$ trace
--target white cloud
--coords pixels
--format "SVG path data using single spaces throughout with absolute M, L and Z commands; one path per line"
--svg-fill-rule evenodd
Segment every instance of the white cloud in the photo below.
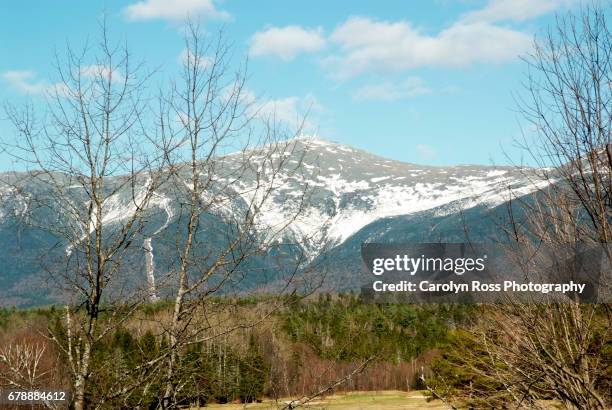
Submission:
M 13 88 L 22 93 L 32 95 L 53 94 L 57 93 L 64 94 L 67 92 L 64 84 L 58 83 L 52 84 L 43 80 L 36 80 L 36 72 L 29 70 L 13 70 L 11 71 L 7 71 L 0 73 L 0 77 L 5 81 Z
M 570 6 L 576 0 L 490 0 L 484 8 L 465 14 L 462 19 L 465 23 L 476 22 L 518 21 L 522 21 L 537 17 L 554 11 L 559 8 Z
M 67 96 L 70 92 L 68 86 L 63 83 L 53 83 L 43 80 L 38 80 L 35 72 L 31 70 L 15 70 L 11 71 L 6 71 L 0 74 L 0 77 L 8 83 L 11 87 L 24 94 L 37 95 L 60 95 Z M 101 65 L 94 64 L 80 67 L 80 73 L 83 77 L 94 81 L 100 77 L 105 78 L 111 72 L 108 67 Z M 121 72 L 117 70 L 113 71 L 112 83 L 122 83 L 126 79 Z
M 284 27 L 270 27 L 253 35 L 250 43 L 250 54 L 254 56 L 275 56 L 283 60 L 288 61 L 294 59 L 298 54 L 314 52 L 320 50 L 324 47 L 326 42 L 321 28 L 308 29 L 293 25 Z
M 2 73 L 2 78 L 14 88 L 23 93 L 32 94 L 42 94 L 49 86 L 45 81 L 35 81 L 36 76 L 34 72 L 29 70 L 15 70 L 13 71 L 6 71 Z
M 366 17 L 352 17 L 335 29 L 330 39 L 340 47 L 339 55 L 327 58 L 324 63 L 333 69 L 337 78 L 350 78 L 368 71 L 389 72 L 400 72 L 425 66 L 460 67 L 475 63 L 500 63 L 514 59 L 531 47 L 531 37 L 522 32 L 485 23 L 457 23 L 435 35 L 424 34 L 406 21 L 392 22 L 372 20 Z
M 353 98 L 357 100 L 368 100 L 390 102 L 430 93 L 432 90 L 426 87 L 422 79 L 418 77 L 410 77 L 402 81 L 395 83 L 387 81 L 377 84 L 366 85 L 359 88 L 353 93 Z
M 101 78 L 105 80 L 107 79 L 112 70 L 112 83 L 119 83 L 124 82 L 125 78 L 122 73 L 118 70 L 113 70 L 109 67 L 104 65 L 93 64 L 81 67 L 80 71 L 82 76 L 88 78 L 99 79 Z
M 299 124 L 301 116 L 297 107 L 300 100 L 297 96 L 291 96 L 286 98 L 278 99 L 268 100 L 263 103 L 258 113 L 263 117 L 274 119 L 277 121 L 283 122 L 289 124 Z
M 434 148 L 428 145 L 424 144 L 417 144 L 415 148 L 417 154 L 418 154 L 420 158 L 426 160 L 426 159 L 430 159 L 436 156 L 436 152 Z
M 259 118 L 272 122 L 278 125 L 283 125 L 295 130 L 301 127 L 302 132 L 310 133 L 316 131 L 315 116 L 323 110 L 322 106 L 313 95 L 308 94 L 304 97 L 291 96 L 284 98 L 267 100 L 254 102 L 252 109 L 256 113 Z M 252 93 L 248 93 L 248 99 L 256 100 Z
M 195 61 L 196 56 L 192 52 L 186 48 L 180 52 L 178 59 L 179 63 L 183 65 L 187 64 L 189 59 L 191 59 L 191 63 L 192 65 Z M 213 59 L 209 57 L 200 55 L 198 58 L 198 65 L 200 69 L 205 69 L 213 64 Z
M 218 10 L 213 0 L 143 0 L 130 5 L 124 8 L 124 12 L 128 19 L 134 21 L 160 19 L 171 21 L 179 21 L 192 18 L 227 19 L 231 15 L 227 12 L 222 10 Z

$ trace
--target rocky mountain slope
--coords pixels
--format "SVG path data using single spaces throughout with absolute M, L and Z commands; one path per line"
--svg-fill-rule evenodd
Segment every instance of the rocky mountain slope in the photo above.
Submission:
M 494 233 L 497 228 L 490 216 L 508 200 L 510 188 L 516 194 L 527 194 L 535 189 L 533 182 L 515 168 L 472 165 L 437 167 L 411 164 L 386 159 L 355 148 L 315 138 L 299 138 L 291 149 L 274 153 L 270 159 L 252 152 L 249 156 L 249 172 L 243 171 L 237 181 L 231 180 L 244 164 L 244 152 L 219 157 L 219 167 L 209 193 L 214 205 L 205 222 L 217 227 L 244 214 L 258 182 L 257 172 L 266 160 L 285 161 L 289 170 L 275 175 L 274 188 L 257 220 L 257 231 L 264 233 L 285 227 L 281 239 L 298 245 L 306 257 L 306 263 L 326 271 L 331 287 L 350 288 L 349 276 L 360 268 L 359 246 L 364 242 L 461 241 L 465 234 L 464 225 L 470 223 L 476 238 L 483 238 Z M 16 189 L 0 183 L 0 305 L 33 305 L 55 302 L 58 296 L 43 290 L 50 282 L 40 263 L 52 248 L 58 255 L 71 253 L 70 247 L 57 237 L 23 222 L 29 211 L 27 199 L 34 195 L 45 195 L 44 187 L 28 185 Z M 162 186 L 152 199 L 152 212 L 143 231 L 141 252 L 130 264 L 130 277 L 134 282 L 147 281 L 151 285 L 173 264 L 172 247 L 177 230 L 182 222 L 180 204 L 173 194 L 177 186 Z M 133 207 L 132 194 L 120 190 L 105 203 L 105 222 L 119 225 Z M 201 247 L 221 247 L 224 240 L 221 229 L 210 229 Z M 75 202 L 87 200 L 76 187 L 71 195 Z M 62 209 L 47 215 L 56 222 L 63 219 Z M 252 265 L 253 269 L 266 265 L 264 256 Z M 4 174 L 2 180 L 15 180 L 16 175 Z M 228 199 L 216 201 L 216 197 Z

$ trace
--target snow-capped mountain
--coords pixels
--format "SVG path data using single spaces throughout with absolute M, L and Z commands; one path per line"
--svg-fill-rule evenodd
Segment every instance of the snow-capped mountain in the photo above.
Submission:
M 514 195 L 527 194 L 537 188 L 535 184 L 517 168 L 470 165 L 446 167 L 424 166 L 389 160 L 352 147 L 312 137 L 297 138 L 282 149 L 271 152 L 263 149 L 226 155 L 217 159 L 214 174 L 203 175 L 210 183 L 203 200 L 211 204 L 206 219 L 210 227 L 240 219 L 254 200 L 260 206 L 256 226 L 263 238 L 272 231 L 280 234 L 273 240 L 298 244 L 309 264 L 324 263 L 332 276 L 343 277 L 360 267 L 359 245 L 363 242 L 430 241 L 434 240 L 457 241 L 464 235 L 466 219 L 474 223 L 474 235 L 487 236 L 495 230 L 492 223 L 485 222 L 485 217 L 507 201 L 510 189 Z M 70 255 L 72 248 L 53 235 L 23 223 L 28 213 L 28 197 L 45 194 L 44 187 L 30 184 L 16 189 L 0 183 L 0 305 L 15 304 L 27 305 L 53 302 L 53 297 L 43 298 L 44 292 L 36 292 L 36 286 L 44 281 L 45 274 L 41 266 L 41 256 L 47 254 L 52 247 Z M 134 282 L 147 281 L 154 295 L 155 281 L 171 263 L 177 229 L 184 221 L 176 190 L 188 190 L 190 186 L 186 175 L 182 187 L 174 183 L 161 186 L 150 201 L 152 211 L 142 234 L 141 256 L 129 264 Z M 139 194 L 125 188 L 106 200 L 104 222 L 120 225 L 134 207 Z M 224 240 L 221 230 L 210 229 L 200 246 L 213 248 Z M 86 203 L 86 197 L 76 186 L 69 196 L 77 203 Z M 70 221 L 63 220 L 62 210 L 57 208 L 57 214 L 48 216 L 69 226 Z M 268 190 L 257 189 L 262 185 L 272 187 L 269 197 L 259 198 Z M 16 180 L 18 176 L 6 173 L 2 180 Z M 273 174 L 266 172 L 266 163 L 279 171 Z M 149 182 L 145 180 L 140 182 L 142 192 Z M 117 185 L 121 183 L 121 177 L 115 177 Z
M 297 235 L 311 235 L 320 240 L 328 240 L 335 244 L 342 243 L 368 225 L 383 218 L 415 214 L 423 211 L 434 210 L 436 215 L 450 214 L 479 205 L 494 207 L 503 203 L 509 198 L 509 189 L 515 195 L 527 194 L 535 188 L 533 181 L 515 167 L 499 167 L 472 165 L 441 167 L 417 165 L 386 159 L 355 148 L 315 138 L 301 138 L 298 143 L 300 147 L 296 152 L 304 152 L 304 169 L 308 175 L 288 179 L 274 192 L 273 205 L 266 213 L 266 220 L 271 222 L 286 219 L 294 210 L 295 204 L 287 200 L 295 189 L 307 184 L 312 188 L 311 199 L 295 222 L 288 227 Z

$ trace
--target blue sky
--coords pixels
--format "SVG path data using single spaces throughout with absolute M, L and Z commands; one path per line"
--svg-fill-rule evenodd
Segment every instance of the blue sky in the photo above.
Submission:
M 554 19 L 555 14 L 576 6 L 572 0 L 516 0 L 310 1 L 164 0 L 116 1 L 23 1 L 1 2 L 0 11 L 0 101 L 29 102 L 42 107 L 44 89 L 53 83 L 55 50 L 61 51 L 67 43 L 79 48 L 87 38 L 95 42 L 99 18 L 104 12 L 113 37 L 126 41 L 133 54 L 170 78 L 178 69 L 183 43 L 180 27 L 186 16 L 200 19 L 205 30 L 212 33 L 222 26 L 238 58 L 249 57 L 249 90 L 289 124 L 311 108 L 306 131 L 327 139 L 352 145 L 389 158 L 431 165 L 506 163 L 502 148 L 514 156 L 512 142 L 521 132 L 521 122 L 515 111 L 515 97 L 520 96 L 525 67 L 518 57 L 529 52 L 533 35 L 545 29 Z M 0 138 L 14 132 L 0 114 Z

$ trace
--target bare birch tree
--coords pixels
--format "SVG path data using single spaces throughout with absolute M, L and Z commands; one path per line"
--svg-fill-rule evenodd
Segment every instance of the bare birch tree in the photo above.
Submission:
M 246 87 L 246 62 L 234 71 L 231 49 L 221 35 L 204 37 L 196 24 L 188 24 L 180 78 L 153 100 L 146 95 L 149 76 L 143 73 L 126 48 L 111 46 L 103 25 L 101 42 L 94 49 L 94 61 L 90 63 L 89 48 L 78 54 L 69 48 L 66 60 L 58 59 L 59 83 L 48 90 L 46 116 L 39 122 L 30 106 L 23 110 L 9 106 L 6 111 L 19 133 L 16 143 L 4 145 L 28 171 L 10 174 L 5 183 L 21 195 L 28 206 L 23 218 L 28 225 L 50 233 L 58 240 L 42 263 L 67 300 L 62 327 L 51 330 L 51 338 L 66 357 L 72 374 L 72 390 L 75 409 L 144 405 L 145 396 L 157 397 L 160 408 L 174 408 L 188 403 L 181 401 L 199 370 L 185 362 L 185 353 L 192 345 L 213 344 L 226 347 L 233 334 L 259 325 L 290 300 L 307 295 L 320 285 L 324 272 L 304 270 L 311 260 L 305 251 L 310 232 L 292 233 L 289 227 L 301 217 L 310 191 L 302 165 L 306 150 L 292 138 L 301 135 L 304 119 L 291 128 L 276 119 L 274 111 L 261 105 Z M 172 302 L 170 312 L 154 324 L 157 351 L 141 352 L 145 360 L 129 365 L 94 358 L 105 343 L 124 327 L 133 328 L 149 318 L 142 316 L 143 304 L 161 299 Z M 278 190 L 287 188 L 291 182 L 291 201 L 279 201 Z M 133 278 L 141 261 L 145 260 L 146 281 Z M 243 308 L 239 298 L 260 298 L 256 304 Z M 163 213 L 166 220 L 159 225 L 150 222 Z M 319 253 L 326 244 L 316 243 Z
M 21 193 L 27 207 L 24 219 L 29 225 L 53 235 L 58 243 L 44 255 L 43 265 L 67 302 L 65 319 L 66 339 L 55 333 L 51 336 L 67 357 L 72 376 L 74 409 L 88 408 L 88 381 L 99 370 L 91 366 L 93 352 L 100 341 L 130 316 L 143 301 L 145 292 L 127 286 L 125 261 L 142 251 L 138 241 L 148 210 L 153 204 L 155 190 L 161 181 L 164 157 L 160 154 L 160 140 L 154 140 L 142 123 L 148 115 L 145 88 L 146 75 L 142 76 L 140 66 L 134 63 L 127 48 L 113 45 L 108 38 L 106 26 L 102 22 L 100 42 L 77 53 L 68 46 L 65 57 L 57 57 L 57 73 L 60 81 L 46 91 L 46 110 L 40 119 L 31 106 L 22 110 L 8 105 L 7 112 L 18 133 L 16 141 L 4 145 L 27 171 L 11 174 L 5 183 Z
M 287 227 L 299 217 L 308 194 L 308 186 L 298 187 L 293 193 L 294 207 L 286 212 L 276 212 L 285 205 L 274 201 L 274 195 L 289 179 L 301 175 L 303 154 L 291 138 L 300 134 L 303 122 L 291 131 L 277 123 L 273 114 L 266 116 L 246 88 L 246 66 L 231 72 L 231 49 L 225 42 L 222 34 L 215 38 L 203 37 L 196 24 L 187 24 L 182 76 L 163 103 L 166 115 L 160 122 L 168 140 L 177 141 L 181 148 L 170 160 L 172 164 L 174 196 L 181 205 L 181 213 L 178 218 L 175 248 L 177 263 L 170 270 L 165 281 L 173 288 L 174 300 L 172 316 L 166 327 L 170 345 L 165 363 L 165 384 L 162 401 L 162 408 L 173 408 L 177 405 L 176 394 L 183 382 L 179 376 L 179 354 L 189 345 L 223 339 L 234 331 L 255 326 L 271 315 L 282 303 L 282 296 L 299 291 L 306 294 L 319 283 L 305 282 L 301 270 L 308 260 L 301 246 L 306 237 L 287 242 Z M 233 294 L 242 297 L 263 292 L 274 292 L 275 296 L 257 307 L 257 314 L 237 314 L 240 306 L 230 301 Z M 255 267 L 254 260 L 264 261 L 274 251 L 289 252 L 293 255 L 271 265 Z M 230 303 L 218 305 L 210 302 L 215 295 L 224 295 Z M 210 237 L 216 237 L 222 245 L 214 248 Z M 241 294 L 242 283 L 250 290 Z

